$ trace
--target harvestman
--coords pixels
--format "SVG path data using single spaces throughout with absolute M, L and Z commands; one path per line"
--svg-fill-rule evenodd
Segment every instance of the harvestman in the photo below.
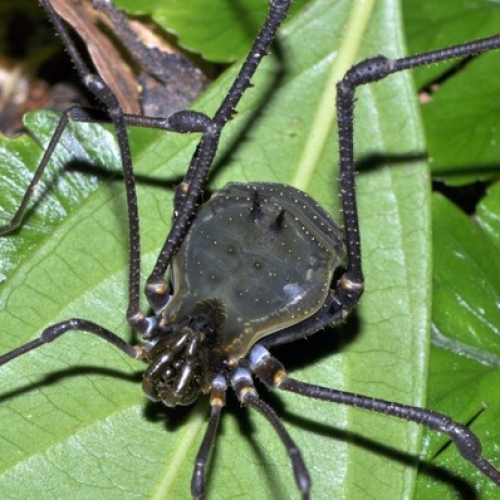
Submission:
M 132 357 L 150 362 L 143 381 L 143 389 L 151 399 L 171 406 L 192 404 L 202 394 L 208 394 L 211 407 L 209 423 L 195 462 L 191 487 L 194 498 L 202 498 L 205 490 L 205 474 L 218 426 L 227 388 L 231 386 L 240 402 L 260 412 L 275 430 L 290 457 L 297 486 L 303 498 L 309 498 L 311 484 L 308 471 L 299 450 L 272 408 L 259 398 L 252 381 L 255 375 L 269 387 L 295 392 L 308 397 L 359 407 L 417 423 L 450 436 L 464 458 L 500 487 L 500 472 L 482 456 L 479 439 L 464 426 L 437 412 L 307 384 L 289 377 L 281 363 L 270 355 L 269 349 L 310 335 L 326 326 L 343 320 L 360 299 L 364 285 L 361 261 L 354 179 L 353 144 L 353 117 L 354 97 L 357 86 L 380 80 L 393 73 L 431 63 L 474 54 L 500 47 L 500 36 L 392 61 L 380 55 L 352 67 L 338 85 L 337 101 L 340 151 L 340 177 L 344 226 L 343 232 L 325 211 L 307 195 L 291 187 L 271 183 L 229 184 L 200 207 L 200 202 L 222 133 L 287 12 L 290 1 L 272 1 L 266 20 L 237 77 L 213 118 L 195 111 L 181 111 L 165 119 L 124 114 L 113 94 L 100 77 L 89 70 L 75 48 L 63 23 L 47 0 L 41 1 L 72 58 L 83 82 L 106 107 L 116 132 L 122 163 L 127 197 L 130 259 L 128 323 L 145 341 L 133 346 L 105 328 L 88 320 L 75 318 L 50 326 L 36 339 L 0 357 L 2 365 L 73 330 L 80 330 L 100 337 Z M 146 285 L 146 294 L 153 313 L 148 317 L 139 308 L 140 241 L 135 182 L 126 128 L 127 124 L 185 133 L 199 132 L 202 136 L 185 177 L 176 192 L 172 227 Z M 68 122 L 72 121 L 91 122 L 91 114 L 79 107 L 72 107 L 63 114 L 37 171 L 12 221 L 0 229 L 2 235 L 18 227 L 35 188 Z M 173 293 L 164 278 L 169 265 L 173 275 Z M 104 11 L 112 8 L 104 0 L 94 2 Z M 335 270 L 345 255 L 346 267 L 340 272 Z M 257 287 L 267 278 L 266 291 Z

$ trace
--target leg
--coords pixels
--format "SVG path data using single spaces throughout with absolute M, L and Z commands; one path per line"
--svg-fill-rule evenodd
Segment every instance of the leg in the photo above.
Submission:
M 300 324 L 281 331 L 262 339 L 261 344 L 268 348 L 287 343 L 306 337 L 327 326 L 341 321 L 358 302 L 363 292 L 363 284 L 364 280 L 361 261 L 361 250 L 355 189 L 354 134 L 353 130 L 355 91 L 358 86 L 381 80 L 391 74 L 409 69 L 455 58 L 474 55 L 489 50 L 500 48 L 500 35 L 489 38 L 427 53 L 393 60 L 380 56 L 363 61 L 351 68 L 337 86 L 337 103 L 339 147 L 340 180 L 347 251 L 347 270 L 338 282 L 332 285 L 333 294 L 328 297 L 324 307 L 312 317 Z
M 217 375 L 213 380 L 211 386 L 211 394 L 210 398 L 211 412 L 209 423 L 206 429 L 204 437 L 197 454 L 191 481 L 191 493 L 194 499 L 198 500 L 203 498 L 205 490 L 205 473 L 208 463 L 211 451 L 214 447 L 215 439 L 220 420 L 222 407 L 225 406 L 227 385 L 225 377 L 221 375 Z
M 446 415 L 422 408 L 409 406 L 374 398 L 318 386 L 295 380 L 288 376 L 282 364 L 270 355 L 268 351 L 257 344 L 249 354 L 251 369 L 268 387 L 281 389 L 299 394 L 307 397 L 364 409 L 369 411 L 383 414 L 413 422 L 449 436 L 455 444 L 464 459 L 468 461 L 500 487 L 500 471 L 481 455 L 481 443 L 475 434 L 466 427 L 454 421 Z
M 203 114 L 194 112 L 181 112 L 166 119 L 161 119 L 124 114 L 115 97 L 99 76 L 90 72 L 74 45 L 63 23 L 47 0 L 42 0 L 42 4 L 62 39 L 83 81 L 89 89 L 107 108 L 108 112 L 86 110 L 76 106 L 70 108 L 63 113 L 48 146 L 17 210 L 10 222 L 0 227 L 0 236 L 13 231 L 20 225 L 29 203 L 63 133 L 70 121 L 84 122 L 107 121 L 111 120 L 114 125 L 121 153 L 127 200 L 129 226 L 130 254 L 129 289 L 129 299 L 128 316 L 130 324 L 141 334 L 147 331 L 149 326 L 139 308 L 139 287 L 140 241 L 135 182 L 129 148 L 126 125 L 156 128 L 187 133 L 197 131 L 207 131 L 208 119 Z
M 63 112 L 49 143 L 18 208 L 10 221 L 0 227 L 0 236 L 4 235 L 16 230 L 21 224 L 29 204 L 59 142 L 63 133 L 70 122 L 88 123 L 109 122 L 109 115 L 101 110 L 83 108 L 75 105 L 67 109 Z M 169 118 L 163 119 L 138 115 L 124 114 L 124 120 L 127 125 L 146 128 L 151 128 L 180 133 L 205 132 L 208 126 L 208 117 L 200 113 L 191 111 L 177 113 Z
M 13 231 L 19 227 L 21 223 L 29 203 L 55 149 L 69 121 L 74 120 L 72 116 L 75 111 L 82 108 L 72 107 L 64 112 L 61 117 L 48 146 L 36 171 L 26 191 L 20 204 L 10 222 L 4 225 L 0 226 L 0 236 Z
M 132 125 L 180 131 L 185 133 L 200 131 L 204 133 L 193 158 L 187 174 L 177 193 L 176 202 L 178 213 L 148 282 L 146 289 L 148 300 L 154 310 L 160 309 L 165 302 L 168 291 L 163 279 L 172 255 L 179 245 L 192 217 L 206 183 L 207 177 L 218 147 L 221 132 L 234 113 L 236 107 L 244 92 L 250 85 L 250 81 L 275 36 L 277 30 L 287 13 L 291 0 L 272 3 L 264 25 L 229 92 L 212 120 L 199 112 L 180 112 L 165 120 L 152 118 L 125 115 L 113 93 L 99 76 L 91 72 L 76 49 L 62 21 L 53 9 L 48 0 L 42 0 L 42 4 L 60 36 L 70 55 L 82 80 L 90 91 L 105 105 L 115 129 L 121 156 L 127 197 L 130 251 L 128 323 L 142 336 L 149 331 L 149 325 L 139 307 L 140 267 L 140 237 L 135 182 L 126 128 L 127 124 Z M 34 177 L 12 222 L 4 227 L 0 227 L 0 234 L 10 231 L 19 225 L 27 204 L 68 121 L 68 116 L 62 118 L 42 162 Z
M 239 364 L 233 371 L 230 378 L 232 386 L 238 399 L 242 404 L 250 406 L 261 414 L 271 425 L 282 442 L 290 459 L 297 487 L 302 495 L 302 500 L 308 500 L 309 498 L 311 483 L 308 471 L 299 449 L 282 423 L 275 411 L 266 403 L 260 399 L 253 383 L 251 374 L 248 366 L 246 360 L 242 360 Z
M 171 258 L 181 241 L 193 215 L 197 204 L 205 186 L 208 175 L 219 144 L 220 136 L 224 126 L 232 117 L 239 102 L 245 91 L 250 85 L 250 81 L 261 61 L 275 37 L 276 32 L 285 17 L 291 2 L 287 0 L 276 1 L 272 2 L 265 23 L 224 100 L 211 121 L 211 125 L 200 141 L 180 190 L 179 199 L 180 212 L 175 219 L 171 230 L 158 258 L 153 271 L 146 284 L 146 293 L 148 298 L 161 292 L 165 287 L 163 281 L 166 270 Z
M 390 74 L 455 58 L 473 55 L 500 47 L 500 35 L 489 38 L 427 53 L 393 60 L 380 56 L 366 60 L 352 67 L 337 85 L 337 105 L 338 123 L 340 178 L 341 189 L 343 194 L 342 201 L 347 250 L 347 271 L 343 279 L 346 284 L 362 282 L 362 273 L 358 218 L 355 195 L 354 174 L 354 136 L 353 131 L 355 91 L 358 86 L 381 80 Z M 349 300 L 349 290 L 344 290 L 344 296 Z
M 51 342 L 57 339 L 69 331 L 77 330 L 96 335 L 124 352 L 132 358 L 140 358 L 139 351 L 135 347 L 128 343 L 112 332 L 93 322 L 77 318 L 74 318 L 63 322 L 52 325 L 43 331 L 40 337 L 21 346 L 1 356 L 0 357 L 0 366 L 5 364 L 22 355 L 43 345 Z

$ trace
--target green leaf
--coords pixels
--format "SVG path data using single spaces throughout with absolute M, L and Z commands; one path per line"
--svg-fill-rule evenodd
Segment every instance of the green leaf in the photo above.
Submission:
M 494 69 L 500 66 L 500 54 L 496 51 L 479 57 L 465 64 L 460 59 L 437 65 L 432 65 L 413 71 L 418 87 L 422 89 L 434 83 L 427 91 L 431 92 L 430 102 L 423 106 L 423 118 L 432 170 L 432 174 L 449 184 L 467 184 L 494 177 L 497 170 L 500 145 L 498 138 L 500 107 L 498 97 L 500 90 L 500 73 Z M 453 2 L 436 2 L 432 0 L 404 0 L 404 16 L 409 53 L 423 52 L 497 34 L 500 21 L 500 7 L 496 3 L 483 0 L 479 2 L 460 0 Z
M 433 200 L 434 285 L 433 290 L 433 347 L 430 360 L 429 384 L 433 389 L 429 392 L 428 405 L 447 413 L 452 413 L 458 421 L 468 423 L 473 422 L 472 428 L 480 434 L 488 435 L 488 441 L 483 442 L 485 456 L 495 457 L 495 443 L 500 442 L 500 432 L 497 424 L 500 417 L 500 403 L 497 389 L 500 382 L 500 329 L 498 325 L 498 305 L 500 301 L 500 246 L 474 221 L 468 217 L 449 201 L 436 194 Z M 468 477 L 470 472 L 466 465 L 452 449 L 443 449 L 444 439 L 426 432 L 424 456 L 433 459 L 433 463 L 454 471 L 460 477 Z M 430 495 L 427 482 L 418 481 L 417 499 L 455 498 L 457 487 L 438 480 Z M 473 484 L 479 498 L 500 498 L 497 487 L 476 474 Z M 429 469 L 430 476 L 437 474 Z
M 432 169 L 434 175 L 453 184 L 465 184 L 494 177 L 498 171 L 498 159 L 500 155 L 500 142 L 497 137 L 500 126 L 500 104 L 498 97 L 500 90 L 500 76 L 491 69 L 500 66 L 500 54 L 496 52 L 483 55 L 470 63 L 464 71 L 444 84 L 429 103 L 423 107 L 423 114 L 428 140 L 430 158 L 433 162 Z M 457 114 L 457 102 L 461 103 Z
M 425 52 L 494 35 L 498 32 L 498 24 L 500 20 L 500 9 L 498 5 L 487 0 L 480 0 L 476 2 L 471 2 L 467 0 L 454 0 L 454 2 L 437 2 L 433 0 L 403 0 L 404 20 L 409 54 Z M 424 87 L 449 71 L 450 67 L 456 66 L 456 60 L 436 65 L 431 65 L 414 71 L 418 88 Z
M 4 497 L 16 499 L 56 497 L 93 498 L 190 498 L 189 483 L 195 455 L 205 428 L 209 402 L 204 398 L 192 409 L 169 410 L 146 401 L 139 387 L 144 364 L 127 358 L 98 339 L 74 331 L 54 343 L 15 360 L 0 369 L 0 488 Z M 430 219 L 427 170 L 417 161 L 425 152 L 411 83 L 406 73 L 360 89 L 356 106 L 356 147 L 360 168 L 358 187 L 366 292 L 359 306 L 344 328 L 329 329 L 277 352 L 295 377 L 311 382 L 416 405 L 425 403 L 430 309 Z M 133 337 L 124 319 L 127 301 L 126 211 L 116 152 L 107 130 L 94 126 L 71 127 L 20 231 L 0 239 L 4 278 L 0 292 L 0 352 L 6 352 L 38 336 L 47 325 L 75 316 L 92 319 L 132 341 Z M 353 62 L 381 52 L 393 58 L 404 54 L 399 7 L 395 0 L 364 2 L 315 0 L 282 29 L 272 57 L 266 58 L 226 132 L 210 184 L 212 190 L 231 180 L 292 182 L 310 193 L 338 218 L 337 149 L 334 124 L 334 84 Z M 261 391 L 274 406 L 301 449 L 313 479 L 313 498 L 364 499 L 368 494 L 385 499 L 413 498 L 420 431 L 416 425 L 290 395 Z M 207 498 L 298 498 L 287 457 L 268 424 L 230 399 L 210 467 Z M 149 271 L 167 232 L 174 186 L 186 168 L 197 138 L 133 129 L 130 133 L 139 193 L 144 277 Z M 3 219 L 13 212 L 41 155 L 40 147 L 26 140 L 2 142 L 0 203 Z M 195 108 L 212 113 L 234 77 L 234 67 L 214 83 Z M 29 125 L 43 145 L 55 119 L 50 115 L 35 115 Z M 422 480 L 432 491 L 435 477 L 425 473 Z M 465 473 L 475 485 L 474 468 L 465 464 Z M 103 168 L 116 174 L 110 178 L 103 176 Z
M 487 191 L 487 195 L 481 200 L 476 209 L 476 213 L 478 222 L 485 232 L 498 248 L 500 245 L 500 183 L 497 182 L 489 187 Z
M 133 14 L 149 14 L 158 24 L 171 33 L 177 36 L 181 46 L 189 51 L 201 54 L 206 60 L 217 62 L 232 62 L 239 58 L 244 56 L 260 28 L 262 17 L 267 10 L 268 0 L 211 0 L 209 4 L 204 0 L 164 0 L 147 3 L 135 0 L 119 0 L 115 4 Z

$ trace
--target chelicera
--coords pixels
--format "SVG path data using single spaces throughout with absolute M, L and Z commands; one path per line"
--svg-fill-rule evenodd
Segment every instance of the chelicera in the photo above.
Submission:
M 107 107 L 118 137 L 127 194 L 130 241 L 129 307 L 127 313 L 128 322 L 145 341 L 133 346 L 105 328 L 88 320 L 75 318 L 50 326 L 40 337 L 0 357 L 0 364 L 4 364 L 72 330 L 80 330 L 100 337 L 134 358 L 150 362 L 144 377 L 144 390 L 150 398 L 171 406 L 192 404 L 202 394 L 209 394 L 211 412 L 208 427 L 197 457 L 191 485 L 192 494 L 196 499 L 204 496 L 206 470 L 216 434 L 227 390 L 230 385 L 239 400 L 264 415 L 282 441 L 291 460 L 298 489 L 303 498 L 309 498 L 311 483 L 307 468 L 299 450 L 272 408 L 259 397 L 252 381 L 255 375 L 270 387 L 295 392 L 308 397 L 355 406 L 415 422 L 448 435 L 455 442 L 463 456 L 495 483 L 500 486 L 500 472 L 482 456 L 480 442 L 470 430 L 439 413 L 308 384 L 289 377 L 281 363 L 271 356 L 269 349 L 306 337 L 327 326 L 343 320 L 357 303 L 363 291 L 363 278 L 354 183 L 353 146 L 353 102 L 357 86 L 381 79 L 388 75 L 409 68 L 500 47 L 500 37 L 495 37 L 423 55 L 393 60 L 380 56 L 363 62 L 352 68 L 338 85 L 338 102 L 341 186 L 344 227 L 342 232 L 329 215 L 307 195 L 291 187 L 266 183 L 228 185 L 200 207 L 201 199 L 223 128 L 233 113 L 284 17 L 290 1 L 272 2 L 265 24 L 231 89 L 213 118 L 194 111 L 182 111 L 164 119 L 125 115 L 104 82 L 90 72 L 74 47 L 63 24 L 48 1 L 43 4 L 72 57 L 83 81 Z M 150 127 L 182 133 L 199 132 L 202 137 L 186 176 L 176 192 L 173 226 L 146 286 L 146 293 L 153 315 L 144 314 L 139 307 L 140 242 L 135 184 L 126 130 L 127 125 Z M 0 229 L 5 234 L 19 225 L 33 190 L 68 121 L 92 121 L 91 115 L 79 108 L 72 108 L 65 113 L 29 190 L 12 222 Z M 170 265 L 172 273 L 173 294 L 164 278 Z M 265 290 L 257 288 L 263 279 L 271 281 Z M 337 271 L 345 253 L 345 269 Z M 105 2 L 101 3 L 102 10 L 112 8 Z

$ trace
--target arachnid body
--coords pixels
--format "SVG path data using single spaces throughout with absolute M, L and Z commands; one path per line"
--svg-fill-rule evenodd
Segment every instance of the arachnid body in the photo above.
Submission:
M 64 465 L 47 473 L 57 483 L 65 476 L 68 492 L 76 483 L 88 486 L 86 496 L 117 486 L 113 478 L 120 478 L 120 489 L 131 496 L 165 492 L 175 497 L 186 495 L 191 467 L 195 453 L 206 423 L 206 399 L 180 424 L 169 422 L 169 427 L 178 427 L 177 440 L 166 439 L 164 427 L 146 416 L 141 417 L 143 398 L 137 395 L 137 387 L 120 374 L 122 364 L 134 380 L 139 379 L 140 364 L 122 356 L 92 336 L 69 334 L 70 341 L 61 340 L 21 358 L 0 371 L 13 385 L 12 393 L 5 394 L 2 403 L 13 400 L 8 422 L 19 419 L 20 426 L 31 420 L 39 426 L 47 407 L 38 402 L 27 408 L 33 391 L 40 386 L 40 396 L 54 413 L 45 423 L 46 432 L 35 443 L 29 436 L 27 445 L 12 445 L 10 463 L 14 461 L 19 448 L 30 444 L 34 462 L 39 462 L 42 469 L 54 459 Z M 414 346 L 426 341 L 428 328 L 427 293 L 422 281 L 428 274 L 426 227 L 428 219 L 424 188 L 418 188 L 427 181 L 415 161 L 408 165 L 383 167 L 375 163 L 376 176 L 370 173 L 360 182 L 361 218 L 364 252 L 380 258 L 365 267 L 372 280 L 359 315 L 361 340 L 373 337 L 371 349 L 360 343 L 358 348 L 363 354 L 363 365 L 384 367 L 376 377 L 372 368 L 356 391 L 420 406 L 423 386 L 415 370 L 426 369 Z M 12 291 L 5 298 L 9 348 L 2 349 L 2 353 L 21 344 L 19 329 L 23 323 L 36 323 L 36 333 L 24 333 L 27 342 L 39 335 L 38 321 L 44 326 L 73 317 L 88 317 L 114 331 L 125 332 L 121 312 L 126 310 L 124 275 L 126 256 L 120 262 L 117 256 L 126 245 L 123 200 L 109 186 L 96 191 L 76 211 L 59 222 L 59 238 L 47 237 L 44 246 L 36 251 L 47 266 L 27 264 L 28 268 L 17 270 Z M 287 36 L 293 40 L 293 28 L 284 29 L 277 62 L 268 58 L 252 81 L 257 87 L 238 107 L 240 118 L 234 121 L 231 139 L 222 147 L 240 167 L 244 180 L 287 182 L 305 186 L 334 214 L 336 201 L 335 176 L 331 162 L 313 159 L 314 175 L 307 177 L 302 154 L 313 140 L 307 133 L 317 113 L 317 107 L 306 102 L 304 109 L 292 111 L 295 103 L 319 95 L 342 31 L 334 27 L 345 25 L 350 12 L 347 3 L 333 6 L 319 2 L 303 19 L 311 33 L 319 34 L 318 25 L 328 33 L 315 48 L 316 54 L 304 67 L 292 49 L 300 50 L 300 45 L 287 45 Z M 286 412 L 301 430 L 300 445 L 306 462 L 313 473 L 314 495 L 337 496 L 334 483 L 341 483 L 344 469 L 354 485 L 358 484 L 356 459 L 343 461 L 356 451 L 346 451 L 347 442 L 340 442 L 338 452 L 321 433 L 334 434 L 333 427 L 317 429 L 316 423 L 343 427 L 350 419 L 351 410 L 295 397 L 284 397 Z M 238 436 L 247 421 L 228 420 L 218 441 L 209 477 L 209 487 L 216 489 L 230 481 L 241 493 L 253 491 L 256 476 L 247 480 L 247 471 L 255 461 L 244 456 L 260 458 L 270 478 L 268 487 L 273 496 L 287 498 L 297 494 L 289 476 L 289 464 L 284 452 L 267 444 L 279 439 L 264 426 L 256 426 L 252 417 L 251 430 L 244 429 L 256 443 L 239 448 L 244 439 L 224 445 L 225 435 L 234 425 Z M 404 76 L 392 76 L 381 90 L 359 90 L 357 109 L 369 108 L 370 92 L 376 93 L 375 103 L 394 113 L 394 122 L 377 129 L 370 122 L 361 142 L 359 151 L 376 157 L 385 145 L 383 154 L 396 159 L 400 155 L 415 159 L 421 155 L 418 130 L 396 104 L 411 100 L 411 89 L 404 87 Z M 141 159 L 133 164 L 137 175 L 150 177 L 181 174 L 189 160 L 183 149 L 195 138 L 154 139 L 140 132 L 132 141 L 134 155 Z M 139 184 L 139 198 L 141 202 L 141 220 L 148 219 L 142 244 L 146 269 L 150 268 L 163 242 L 164 230 L 159 226 L 170 217 L 171 201 L 163 188 L 141 197 L 148 186 Z M 313 355 L 314 374 L 309 376 L 302 357 L 293 373 L 299 380 L 302 373 L 310 382 L 340 388 L 346 379 L 358 379 L 348 358 L 325 356 L 320 343 L 319 352 Z M 372 453 L 363 450 L 365 471 L 383 478 L 387 493 L 370 483 L 385 498 L 402 489 L 414 472 L 411 468 L 401 475 L 404 459 L 390 465 L 387 472 L 373 473 L 383 454 L 392 455 L 393 451 L 383 448 Z M 412 450 L 418 441 L 418 431 L 411 435 L 415 426 L 402 422 L 384 432 L 387 417 L 367 415 L 360 418 L 360 422 L 381 422 L 377 442 L 388 443 L 390 437 L 398 448 Z M 218 189 L 239 174 L 225 163 L 210 185 Z M 277 82 L 285 88 L 299 86 L 302 91 L 282 100 L 271 93 Z M 34 310 L 24 297 L 34 288 L 48 300 L 47 306 L 40 300 Z M 51 435 L 62 427 L 75 434 L 64 443 L 51 442 Z M 36 364 L 35 359 L 40 360 L 27 385 L 20 384 L 16 374 Z M 69 305 L 54 304 L 55 288 L 75 297 Z M 396 13 L 382 6 L 373 14 L 376 21 L 387 20 Z M 382 246 L 393 247 L 394 241 L 407 238 L 406 243 L 392 255 L 381 251 Z M 338 149 L 327 129 L 324 156 Z M 89 258 L 75 257 L 78 266 L 63 268 L 68 258 L 78 252 Z M 92 473 L 95 457 L 101 457 L 106 472 Z M 101 162 L 107 167 L 120 168 L 111 158 L 119 155 L 114 151 Z M 275 162 L 286 153 L 293 162 L 290 168 Z M 319 333 L 323 342 L 337 343 L 332 332 Z M 329 446 L 321 447 L 308 438 L 317 433 Z M 40 374 L 64 378 L 63 383 L 38 378 Z M 130 463 L 109 446 L 122 447 L 123 455 L 135 457 Z M 111 234 L 122 239 L 113 248 L 107 245 Z M 275 117 L 280 126 L 272 126 L 261 113 Z M 228 75 L 221 84 L 223 96 L 232 77 Z M 14 480 L 18 472 L 14 466 L 4 481 Z M 254 151 L 248 151 L 247 134 L 257 146 Z M 299 345 L 305 356 L 306 346 L 316 342 L 312 339 Z M 402 55 L 396 48 L 392 54 L 378 47 L 390 57 Z M 319 69 L 323 76 L 317 80 L 309 77 Z M 401 184 L 402 191 L 390 191 L 390 185 Z M 391 385 L 388 395 L 380 385 Z M 78 225 L 69 227 L 69 220 L 74 218 Z M 329 461 L 331 456 L 339 457 L 337 464 Z M 207 104 L 212 110 L 218 97 Z M 68 392 L 72 401 L 65 410 Z M 267 446 L 263 452 L 259 446 L 261 440 Z M 187 160 L 178 162 L 176 156 L 185 156 Z M 296 68 L 288 65 L 291 60 L 298 64 Z M 16 237 L 23 238 L 24 226 Z M 165 175 L 165 165 L 173 165 Z M 411 222 L 403 216 L 411 212 Z M 102 141 L 110 140 L 103 131 Z M 353 351 L 351 361 L 360 355 Z M 279 467 L 279 474 L 273 474 L 274 467 Z M 370 240 L 369 225 L 374 225 Z M 370 442 L 365 448 L 378 447 Z M 378 331 L 370 332 L 370 323 Z M 326 469 L 317 475 L 317 467 Z M 218 478 L 226 470 L 225 480 Z M 323 16 L 331 16 L 325 24 Z M 237 142 L 243 133 L 245 140 Z M 86 443 L 79 447 L 80 438 Z

